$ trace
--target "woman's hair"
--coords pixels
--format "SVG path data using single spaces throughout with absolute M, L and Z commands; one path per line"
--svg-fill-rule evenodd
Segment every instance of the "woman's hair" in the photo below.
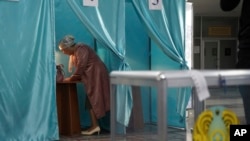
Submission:
M 64 36 L 64 37 L 59 43 L 59 47 L 60 51 L 61 49 L 70 47 L 74 45 L 75 44 L 74 40 L 74 36 L 71 35 L 68 35 Z

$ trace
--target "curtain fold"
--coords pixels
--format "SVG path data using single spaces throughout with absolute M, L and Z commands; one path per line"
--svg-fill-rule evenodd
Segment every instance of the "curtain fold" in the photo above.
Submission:
M 174 61 L 180 64 L 181 68 L 186 69 L 187 67 L 185 59 L 184 49 L 185 39 L 184 37 L 185 33 L 185 17 L 185 0 L 162 0 L 163 6 L 161 10 L 150 10 L 148 5 L 148 0 L 132 0 L 132 2 L 138 14 L 146 28 L 147 31 L 150 37 L 162 50 L 162 51 Z
M 72 9 L 76 14 L 83 24 L 89 31 L 97 41 L 110 50 L 119 57 L 121 63 L 118 69 L 122 71 L 129 70 L 131 69 L 128 63 L 126 62 L 125 57 L 126 48 L 125 47 L 125 0 L 99 0 L 97 7 L 82 6 L 82 0 L 66 0 Z M 117 115 L 117 121 L 123 125 L 127 126 L 131 112 L 132 106 L 132 95 L 130 87 L 126 87 L 119 86 L 117 89 L 117 111 L 123 111 Z M 125 106 L 121 105 L 121 101 L 125 101 Z M 120 96 L 119 93 L 123 93 Z
M 99 0 L 99 4 L 98 7 L 82 6 L 81 0 L 67 0 L 68 3 L 81 21 L 82 21 L 83 25 L 86 26 L 89 31 L 93 36 L 99 42 L 106 47 L 111 50 L 122 60 L 124 60 L 125 52 L 125 30 L 124 28 L 125 24 L 121 21 L 125 21 L 125 16 L 123 11 L 125 10 L 124 4 L 122 0 L 118 2 L 113 0 Z
M 174 61 L 181 65 L 179 69 L 183 70 L 188 69 L 187 63 L 185 59 L 185 0 L 162 0 L 162 10 L 149 10 L 149 0 L 131 0 L 136 10 L 150 37 L 164 53 Z M 178 91 L 177 111 L 182 117 L 184 114 L 188 99 L 190 98 L 190 94 L 186 94 L 186 88 L 185 88 Z
M 54 54 L 55 44 L 54 13 L 54 0 L 37 0 L 35 3 L 31 0 L 21 0 L 16 2 L 4 1 L 0 1 L 0 28 L 1 26 L 0 35 L 0 57 L 0 81 L 1 79 L 0 90 L 0 140 L 7 141 L 12 141 L 16 140 L 21 141 L 32 141 L 57 140 L 59 139 L 55 92 L 55 58 Z

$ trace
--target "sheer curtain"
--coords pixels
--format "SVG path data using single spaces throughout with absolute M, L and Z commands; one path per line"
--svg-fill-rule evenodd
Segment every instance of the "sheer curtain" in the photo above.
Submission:
M 141 20 L 145 26 L 149 36 L 156 43 L 158 47 L 160 47 L 163 52 L 174 61 L 180 64 L 180 69 L 188 69 L 187 63 L 185 59 L 185 10 L 186 0 L 162 0 L 162 10 L 149 10 L 149 0 L 131 0 Z M 178 106 L 177 111 L 182 115 L 184 115 L 185 110 L 190 94 L 182 94 L 186 93 L 186 89 L 179 89 L 178 96 L 178 100 L 177 102 Z
M 97 7 L 83 6 L 82 0 L 66 0 L 69 4 L 78 17 L 97 41 L 115 53 L 119 58 L 121 62 L 118 70 L 125 71 L 131 69 L 128 63 L 126 62 L 125 57 L 126 48 L 125 47 L 125 0 L 99 0 L 98 3 L 99 3 Z M 117 97 L 117 121 L 123 125 L 128 126 L 129 119 L 132 107 L 132 99 L 131 88 L 128 86 L 119 86 L 117 89 L 118 96 Z M 119 95 L 120 92 L 123 95 Z

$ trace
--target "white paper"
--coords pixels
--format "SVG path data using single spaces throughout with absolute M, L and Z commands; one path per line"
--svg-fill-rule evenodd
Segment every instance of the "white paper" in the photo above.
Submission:
M 98 0 L 83 0 L 83 6 L 89 6 L 94 7 L 98 7 Z
M 161 10 L 162 8 L 162 0 L 149 0 L 149 9 L 152 10 Z
M 210 97 L 210 95 L 207 84 L 205 77 L 203 76 L 201 72 L 193 70 L 194 71 L 191 71 L 189 72 L 194 83 L 195 89 L 198 96 L 198 98 L 201 102 L 202 101 Z

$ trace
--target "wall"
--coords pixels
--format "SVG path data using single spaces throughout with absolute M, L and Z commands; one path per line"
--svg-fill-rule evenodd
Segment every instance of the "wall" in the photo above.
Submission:
M 222 40 L 222 44 L 220 45 L 226 45 L 228 43 L 224 42 L 228 40 L 230 42 L 233 40 L 237 40 L 238 26 L 238 17 L 226 17 L 206 16 L 195 16 L 194 19 L 194 50 L 193 48 L 194 56 L 194 69 L 203 69 L 202 66 L 204 66 L 204 65 L 201 59 L 202 47 L 203 46 L 202 42 L 205 40 L 218 40 L 220 43 Z M 229 33 L 229 32 L 221 30 L 222 31 L 218 31 L 218 30 L 213 33 L 211 33 L 211 27 L 225 27 L 229 29 L 230 29 L 230 34 L 226 34 L 226 32 Z M 234 46 L 236 47 L 232 50 L 235 51 L 236 51 L 237 46 Z M 230 64 L 226 65 L 229 66 Z M 210 29 L 210 34 L 209 32 Z

